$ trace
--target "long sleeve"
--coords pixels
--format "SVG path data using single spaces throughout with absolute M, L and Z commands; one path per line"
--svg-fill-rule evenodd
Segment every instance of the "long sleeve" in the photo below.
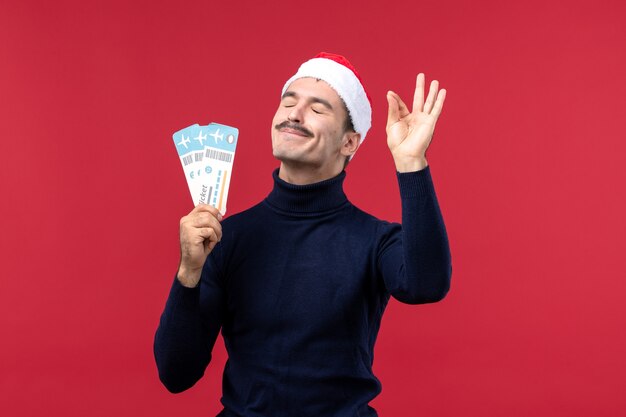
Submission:
M 402 204 L 402 226 L 391 227 L 387 233 L 379 257 L 379 265 L 387 291 L 399 301 L 410 304 L 430 303 L 442 300 L 449 290 L 452 270 L 449 243 L 443 219 L 436 196 L 429 166 L 419 171 L 397 174 Z
M 160 379 L 167 389 L 174 393 L 182 392 L 195 384 L 202 376 L 211 359 L 211 353 L 222 323 L 223 317 L 224 294 L 222 287 L 217 279 L 213 262 L 210 256 L 204 266 L 200 284 L 195 288 L 186 288 L 175 278 L 157 329 L 154 342 L 154 353 Z

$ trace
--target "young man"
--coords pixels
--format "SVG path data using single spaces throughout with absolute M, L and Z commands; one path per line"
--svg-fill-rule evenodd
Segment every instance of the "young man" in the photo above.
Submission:
M 371 105 L 356 70 L 341 56 L 323 53 L 304 64 L 286 84 L 272 125 L 273 155 L 281 162 L 274 174 L 274 187 L 266 199 L 252 208 L 223 220 L 217 210 L 207 205 L 199 205 L 180 221 L 181 262 L 155 337 L 155 355 L 161 380 L 172 393 L 186 390 L 202 377 L 220 328 L 229 354 L 223 377 L 222 416 L 377 416 L 368 403 L 382 390 L 372 371 L 374 345 L 383 313 L 390 297 L 412 304 L 441 301 L 449 289 L 451 265 L 448 241 L 425 155 L 446 96 L 434 80 L 424 102 L 424 75 L 419 73 L 411 112 L 397 94 L 388 92 L 387 141 L 396 165 L 402 205 L 402 226 L 381 221 L 351 205 L 343 192 L 344 168 L 363 141 L 371 125 Z

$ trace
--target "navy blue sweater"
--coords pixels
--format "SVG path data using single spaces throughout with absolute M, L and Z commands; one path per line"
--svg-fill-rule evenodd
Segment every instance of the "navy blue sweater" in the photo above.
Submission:
M 199 287 L 191 289 L 184 287 L 175 279 L 155 337 L 154 351 L 161 381 L 172 392 L 184 391 L 201 378 L 211 358 L 212 347 L 221 328 L 228 355 L 223 377 L 222 416 L 304 417 L 309 416 L 377 416 L 368 404 L 382 389 L 372 370 L 374 346 L 384 310 L 391 296 L 402 302 L 413 304 L 441 301 L 449 289 L 451 264 L 447 235 L 428 168 L 416 172 L 397 174 L 402 202 L 402 225 L 381 221 L 355 207 L 347 199 L 342 188 L 345 172 L 334 178 L 311 185 L 298 186 L 283 182 L 274 171 L 274 188 L 267 198 L 256 206 L 223 220 L 223 238 L 206 260 Z

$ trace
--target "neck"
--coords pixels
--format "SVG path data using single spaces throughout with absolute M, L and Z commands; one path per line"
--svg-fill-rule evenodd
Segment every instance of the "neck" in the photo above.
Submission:
M 341 207 L 348 202 L 347 198 L 343 190 L 343 183 L 346 176 L 346 172 L 342 172 L 335 177 L 315 183 L 300 185 L 287 182 L 279 177 L 279 168 L 272 173 L 274 180 L 274 186 L 271 192 L 265 200 L 271 207 L 292 215 L 312 215 L 335 210 Z
M 280 166 L 279 173 L 279 178 L 288 183 L 296 185 L 305 185 L 320 182 L 337 176 L 343 171 L 343 167 L 339 166 L 333 167 L 313 167 L 308 165 L 289 163 L 283 161 Z

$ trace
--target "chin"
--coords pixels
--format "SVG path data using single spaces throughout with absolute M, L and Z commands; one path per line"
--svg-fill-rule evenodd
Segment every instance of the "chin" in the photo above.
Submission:
M 282 162 L 287 163 L 298 163 L 305 162 L 297 155 L 289 154 L 284 152 L 274 152 L 274 158 Z
M 301 164 L 310 165 L 315 165 L 315 161 L 312 161 L 304 155 L 300 153 L 296 152 L 287 152 L 279 150 L 274 150 L 273 155 L 276 159 L 286 164 L 290 164 L 303 165 Z
M 293 146 L 297 144 L 288 142 L 283 140 L 279 140 L 273 144 L 273 148 L 272 149 L 274 157 L 280 160 L 295 160 L 306 159 L 306 150 L 299 146 Z

